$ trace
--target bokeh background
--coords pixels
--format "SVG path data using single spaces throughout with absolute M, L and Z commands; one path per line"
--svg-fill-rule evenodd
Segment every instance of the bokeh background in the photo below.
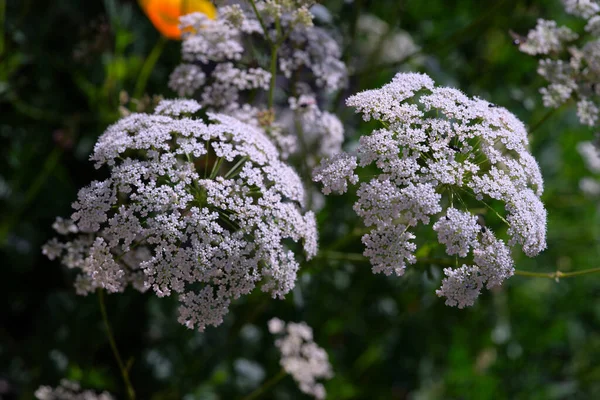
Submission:
M 600 274 L 559 280 L 514 276 L 499 290 L 483 293 L 474 307 L 462 310 L 448 307 L 434 293 L 441 279 L 441 266 L 418 263 L 401 278 L 372 275 L 369 264 L 346 255 L 362 252 L 359 235 L 339 243 L 340 232 L 352 232 L 358 225 L 348 197 L 330 197 L 319 217 L 322 248 L 334 247 L 341 257 L 322 256 L 304 267 L 295 290 L 283 301 L 275 301 L 258 291 L 236 302 L 223 324 L 199 334 L 176 323 L 176 299 L 162 299 L 132 291 L 107 297 L 108 313 L 122 354 L 133 361 L 130 376 L 140 399 L 237 399 L 250 393 L 279 371 L 278 355 L 265 323 L 272 317 L 306 322 L 314 328 L 317 342 L 328 351 L 336 376 L 325 384 L 331 399 L 599 399 L 600 390 Z M 136 108 L 135 102 L 124 102 L 123 91 L 133 95 L 145 60 L 162 38 L 135 0 L 0 0 L 0 399 L 30 399 L 41 384 L 56 386 L 62 377 L 78 381 L 86 388 L 107 390 L 124 399 L 125 392 L 105 334 L 96 296 L 78 297 L 72 289 L 73 273 L 41 255 L 40 246 L 53 235 L 51 225 L 57 215 L 68 216 L 78 189 L 106 172 L 95 170 L 87 158 L 97 137 L 119 117 L 119 107 Z M 535 131 L 531 135 L 532 151 L 539 161 L 547 184 L 543 198 L 548 210 L 548 249 L 534 260 L 517 254 L 517 269 L 540 272 L 575 271 L 599 266 L 600 234 L 598 199 L 584 195 L 579 188 L 580 179 L 590 174 L 575 147 L 579 141 L 592 139 L 594 132 L 579 125 L 573 109 L 566 108 L 550 114 L 542 107 L 535 59 L 519 52 L 508 30 L 524 34 L 541 18 L 554 19 L 580 31 L 582 23 L 565 14 L 559 0 L 392 0 L 362 1 L 324 0 L 319 23 L 336 31 L 352 71 L 349 87 L 333 104 L 346 124 L 348 147 L 366 127 L 342 104 L 346 95 L 387 83 L 397 71 L 425 71 L 440 84 L 452 86 L 510 109 Z M 180 41 L 166 41 L 143 92 L 149 95 L 175 96 L 167 87 L 168 74 L 180 62 Z M 376 20 L 364 15 L 378 17 L 388 36 L 400 32 L 421 49 L 408 58 L 391 60 L 386 55 L 399 50 L 392 40 L 374 47 L 367 37 Z M 260 398 L 304 399 L 289 376 Z

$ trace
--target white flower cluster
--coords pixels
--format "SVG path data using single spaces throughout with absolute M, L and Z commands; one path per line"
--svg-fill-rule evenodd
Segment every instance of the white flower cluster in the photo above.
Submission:
M 402 30 L 390 28 L 389 24 L 372 14 L 361 14 L 357 21 L 358 58 L 354 62 L 359 65 L 370 64 L 383 64 L 396 63 L 413 56 L 420 51 L 420 47 L 416 45 L 410 34 Z
M 63 379 L 58 387 L 53 388 L 49 386 L 40 386 L 34 393 L 35 398 L 39 400 L 114 400 L 114 397 L 107 392 L 103 392 L 99 394 L 90 390 L 82 390 L 79 383 Z
M 312 328 L 303 322 L 297 323 L 289 322 L 288 324 L 277 318 L 273 318 L 268 323 L 269 330 L 271 333 L 279 336 L 275 343 L 281 354 L 280 364 L 286 372 L 292 376 L 297 383 L 301 391 L 318 399 L 324 399 L 326 396 L 326 391 L 322 383 L 317 382 L 318 379 L 330 379 L 333 375 L 332 368 L 329 362 L 327 352 L 314 342 Z
M 360 183 L 354 209 L 371 231 L 362 238 L 366 248 L 364 254 L 370 259 L 374 272 L 403 275 L 406 264 L 416 263 L 414 229 L 420 224 L 429 224 L 431 217 L 440 215 L 432 226 L 448 255 L 465 258 L 471 254 L 471 263 L 455 270 L 445 269 L 446 278 L 437 294 L 447 298 L 446 305 L 471 306 L 485 282 L 489 288 L 499 285 L 513 274 L 513 263 L 508 246 L 519 244 L 525 254 L 535 256 L 546 247 L 546 211 L 540 199 L 543 189 L 543 182 L 538 165 L 528 150 L 528 139 L 524 126 L 510 111 L 480 99 L 472 99 L 455 89 L 436 86 L 426 74 L 398 73 L 392 82 L 379 89 L 362 92 L 349 98 L 347 104 L 356 108 L 366 120 L 375 119 L 381 122 L 382 127 L 360 138 L 358 149 L 358 163 L 362 168 L 374 164 L 377 172 L 372 179 Z M 313 179 L 323 183 L 323 193 L 346 191 L 348 181 L 356 183 L 358 178 L 355 172 L 357 160 L 353 156 L 339 155 L 314 170 Z M 507 244 L 481 225 L 467 203 L 493 210 L 490 217 L 506 222 L 510 239 Z M 501 215 L 490 205 L 491 201 L 504 205 L 505 216 Z
M 567 13 L 586 19 L 588 19 L 596 14 L 600 11 L 600 4 L 595 0 L 562 0 L 564 6 Z
M 600 154 L 598 149 L 592 142 L 584 141 L 577 144 L 577 148 L 585 163 L 589 171 L 595 175 L 600 174 Z M 579 185 L 582 192 L 589 196 L 596 197 L 600 195 L 600 183 L 598 179 L 593 177 L 588 176 L 581 179 Z
M 309 165 L 314 166 L 315 161 L 324 157 L 330 157 L 340 152 L 344 139 L 344 128 L 340 120 L 333 114 L 319 109 L 315 97 L 311 95 L 302 95 L 297 98 L 289 98 L 289 107 L 293 114 L 294 121 L 290 121 L 286 124 L 291 127 L 290 131 L 296 136 L 300 138 L 302 143 L 305 148 L 303 153 L 307 158 Z
M 527 38 L 523 42 L 519 43 L 519 49 L 523 52 L 531 55 L 546 54 L 562 51 L 566 43 L 576 40 L 579 36 L 570 29 L 564 26 L 558 27 L 555 21 L 538 19 L 536 27 L 528 33 Z
M 311 13 L 308 8 L 314 2 L 306 0 L 267 0 L 255 2 L 260 21 L 253 10 L 239 5 L 219 7 L 217 19 L 212 20 L 200 12 L 181 17 L 183 35 L 182 56 L 184 62 L 174 70 L 170 77 L 169 86 L 181 96 L 196 97 L 202 106 L 209 110 L 228 114 L 257 127 L 263 128 L 280 149 L 283 158 L 299 150 L 307 150 L 315 141 L 322 142 L 317 153 L 309 153 L 317 158 L 339 151 L 343 137 L 342 125 L 337 117 L 318 109 L 316 100 L 320 92 L 331 93 L 345 86 L 348 74 L 344 63 L 340 60 L 341 52 L 339 45 L 324 29 L 313 26 Z M 298 123 L 292 118 L 287 118 L 290 103 L 301 104 L 303 97 L 310 98 L 311 106 L 309 111 L 300 113 L 302 121 Z M 270 58 L 257 56 L 257 48 L 267 52 L 277 47 L 277 64 L 272 66 Z M 277 93 L 283 92 L 293 95 L 287 102 L 276 100 L 281 97 L 269 92 L 272 79 L 277 83 Z M 301 133 L 298 128 L 304 130 L 306 143 L 298 143 Z M 278 76 L 270 76 L 274 66 Z M 273 104 L 266 100 L 270 96 Z
M 139 290 L 152 289 L 159 297 L 177 293 L 181 303 L 179 321 L 188 327 L 202 330 L 208 325 L 219 325 L 232 300 L 250 292 L 259 282 L 263 291 L 281 298 L 294 287 L 298 265 L 294 251 L 283 243 L 300 242 L 308 259 L 316 254 L 317 246 L 316 220 L 312 212 L 302 213 L 305 194 L 299 177 L 292 168 L 280 161 L 278 151 L 263 132 L 225 115 L 208 113 L 209 123 L 191 116 L 201 108 L 194 100 L 163 100 L 152 114 L 132 114 L 113 125 L 99 138 L 91 157 L 97 168 L 106 165 L 110 170 L 110 177 L 81 189 L 74 204 L 73 225 L 59 219 L 55 225 L 59 234 L 77 234 L 65 243 L 53 239 L 42 250 L 51 259 L 59 257 L 65 266 L 81 270 L 76 284 L 78 293 L 83 294 L 102 288 L 110 292 L 122 292 L 128 284 Z
M 540 90 L 545 107 L 555 108 L 572 99 L 577 100 L 577 113 L 581 123 L 590 126 L 596 126 L 600 113 L 600 88 L 598 84 L 600 76 L 600 13 L 600 5 L 597 1 L 585 0 L 563 0 L 566 12 L 587 20 L 584 31 L 579 34 L 564 26 L 559 27 L 555 21 L 539 19 L 536 28 L 530 31 L 526 38 L 516 38 L 515 43 L 519 45 L 520 51 L 532 55 L 539 55 L 544 56 L 539 60 L 537 72 L 550 84 Z

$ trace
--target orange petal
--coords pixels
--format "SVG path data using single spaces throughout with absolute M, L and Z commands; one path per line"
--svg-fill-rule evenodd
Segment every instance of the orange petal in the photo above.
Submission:
M 157 30 L 163 35 L 171 39 L 181 39 L 181 31 L 179 27 L 179 17 L 194 12 L 199 12 L 203 13 L 213 20 L 216 16 L 216 10 L 210 1 L 206 0 L 139 0 L 140 5 Z

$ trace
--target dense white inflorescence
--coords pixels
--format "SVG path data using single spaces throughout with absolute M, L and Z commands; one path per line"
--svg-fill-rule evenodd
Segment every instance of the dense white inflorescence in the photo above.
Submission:
M 114 397 L 107 392 L 103 392 L 99 394 L 90 390 L 82 390 L 79 383 L 63 379 L 58 387 L 53 388 L 49 386 L 40 386 L 34 393 L 35 398 L 39 400 L 114 400 Z
M 208 325 L 219 325 L 232 300 L 250 292 L 258 284 L 274 297 L 282 297 L 294 287 L 298 264 L 293 250 L 283 243 L 300 242 L 308 259 L 316 254 L 317 246 L 316 220 L 312 212 L 302 212 L 305 193 L 299 177 L 293 169 L 281 161 L 277 150 L 264 133 L 229 116 L 209 113 L 207 122 L 191 117 L 201 106 L 193 100 L 163 100 L 152 115 L 133 114 L 110 126 L 97 142 L 91 158 L 97 167 L 108 166 L 111 176 L 105 180 L 93 182 L 79 192 L 71 222 L 60 219 L 54 225 L 60 235 L 75 235 L 64 243 L 53 238 L 42 250 L 51 259 L 58 258 L 68 267 L 80 270 L 76 285 L 78 294 L 86 294 L 100 288 L 113 292 L 122 292 L 128 284 L 141 291 L 152 289 L 159 297 L 177 293 L 181 303 L 179 321 L 188 327 L 202 330 Z
M 563 0 L 566 12 L 587 20 L 584 31 L 577 33 L 564 26 L 557 26 L 556 22 L 542 19 L 538 20 L 537 26 L 527 34 L 526 38 L 516 38 L 515 42 L 522 52 L 532 55 L 542 56 L 539 60 L 537 72 L 548 82 L 547 86 L 540 89 L 544 106 L 551 108 L 557 108 L 568 101 L 573 100 L 577 102 L 577 114 L 581 123 L 590 126 L 597 126 L 600 110 L 600 88 L 598 84 L 600 77 L 600 13 L 600 5 L 597 1 L 589 0 Z
M 181 17 L 183 35 L 182 56 L 184 63 L 174 70 L 169 81 L 170 87 L 181 96 L 195 97 L 205 109 L 231 115 L 264 130 L 279 148 L 283 159 L 299 150 L 313 162 L 340 150 L 343 137 L 343 128 L 337 116 L 320 110 L 317 104 L 318 94 L 335 92 L 346 86 L 347 70 L 341 59 L 341 48 L 325 29 L 313 26 L 309 7 L 315 2 L 307 0 L 258 0 L 256 4 L 256 12 L 246 4 L 219 7 L 217 19 L 213 20 L 200 12 Z M 270 55 L 276 47 L 276 63 L 271 65 L 273 57 L 261 57 L 257 55 L 259 49 Z M 291 108 L 290 105 L 304 105 L 305 100 L 311 104 L 305 109 Z M 275 81 L 277 93 L 271 93 L 271 84 Z M 292 97 L 285 101 L 282 92 Z M 288 113 L 296 117 L 288 119 Z M 273 66 L 277 76 L 273 77 Z
M 334 376 L 326 351 L 317 345 L 314 341 L 312 328 L 303 322 L 297 323 L 291 322 L 287 323 L 277 318 L 273 318 L 268 323 L 269 331 L 273 334 L 278 336 L 275 343 L 281 354 L 280 363 L 284 370 L 293 377 L 302 392 L 319 399 L 324 399 L 326 396 L 326 391 L 322 383 L 317 382 L 318 379 L 329 379 Z
M 546 211 L 540 199 L 543 189 L 543 182 L 538 165 L 528 150 L 527 133 L 523 124 L 507 110 L 480 99 L 468 97 L 456 89 L 436 86 L 426 74 L 398 73 L 392 82 L 379 89 L 362 92 L 349 98 L 347 104 L 356 108 L 366 121 L 373 119 L 381 122 L 381 128 L 361 137 L 357 150 L 359 167 L 375 166 L 375 177 L 360 183 L 354 209 L 371 231 L 362 238 L 366 248 L 364 254 L 370 259 L 374 272 L 402 275 L 407 264 L 416 263 L 415 228 L 421 224 L 429 224 L 434 217 L 433 229 L 449 255 L 468 260 L 462 268 L 444 270 L 446 277 L 436 294 L 446 297 L 448 305 L 463 307 L 472 304 L 483 286 L 494 287 L 513 274 L 514 269 L 509 246 L 519 245 L 527 256 L 535 256 L 546 247 Z M 340 154 L 313 170 L 313 180 L 323 183 L 323 193 L 346 192 L 348 182 L 357 183 L 357 160 L 352 155 Z M 509 240 L 506 244 L 480 223 L 467 204 L 478 204 L 478 208 L 491 209 L 489 216 L 507 224 Z M 504 205 L 504 217 L 491 207 L 490 202 Z

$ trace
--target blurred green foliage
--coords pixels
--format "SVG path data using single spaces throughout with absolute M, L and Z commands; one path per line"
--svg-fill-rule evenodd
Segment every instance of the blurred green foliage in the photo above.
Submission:
M 140 399 L 234 399 L 247 395 L 279 371 L 278 356 L 265 322 L 274 316 L 287 320 L 304 320 L 314 328 L 317 342 L 327 349 L 336 374 L 326 385 L 330 399 L 600 399 L 600 275 L 554 280 L 514 276 L 499 290 L 484 294 L 473 308 L 462 310 L 446 307 L 434 292 L 441 278 L 441 266 L 417 263 L 402 279 L 372 274 L 368 264 L 347 254 L 362 252 L 359 234 L 337 243 L 342 235 L 360 229 L 347 198 L 331 197 L 319 218 L 322 247 L 338 251 L 305 265 L 295 290 L 282 302 L 257 292 L 238 301 L 222 326 L 200 334 L 176 324 L 176 299 L 161 299 L 131 291 L 107 297 L 108 312 L 121 353 L 133 362 L 130 376 Z M 0 0 L 0 154 L 0 258 L 2 265 L 0 287 L 0 399 L 31 399 L 39 384 L 56 386 L 61 377 L 80 381 L 83 387 L 109 390 L 124 399 L 125 392 L 103 328 L 96 296 L 77 297 L 72 287 L 73 273 L 42 256 L 40 246 L 53 235 L 50 227 L 56 215 L 68 216 L 78 188 L 103 175 L 86 160 L 97 137 L 119 116 L 120 91 L 134 92 L 144 61 L 161 38 L 133 0 L 78 1 L 74 0 Z M 337 111 L 347 123 L 348 144 L 365 128 L 342 103 L 347 94 L 385 84 L 399 70 L 427 71 L 439 84 L 454 86 L 505 107 L 533 127 L 547 115 L 537 91 L 541 84 L 534 59 L 516 51 L 508 30 L 526 34 L 538 18 L 550 18 L 574 27 L 578 23 L 564 14 L 559 0 L 376 0 L 325 0 L 345 46 L 345 57 L 349 62 L 356 54 L 358 16 L 368 12 L 409 33 L 422 48 L 421 61 L 369 66 L 354 71 L 349 89 L 338 97 Z M 553 113 L 531 136 L 533 153 L 539 160 L 547 184 L 544 198 L 549 214 L 548 249 L 534 260 L 519 255 L 516 268 L 531 271 L 573 271 L 599 266 L 600 232 L 597 200 L 583 196 L 577 185 L 588 173 L 576 149 L 577 142 L 590 139 L 593 133 L 577 124 L 572 108 Z M 179 61 L 179 42 L 167 42 L 145 88 L 147 95 L 175 95 L 166 86 L 169 73 Z M 287 377 L 262 397 L 278 399 L 303 398 L 291 378 Z M 436 251 L 424 246 L 424 257 Z

